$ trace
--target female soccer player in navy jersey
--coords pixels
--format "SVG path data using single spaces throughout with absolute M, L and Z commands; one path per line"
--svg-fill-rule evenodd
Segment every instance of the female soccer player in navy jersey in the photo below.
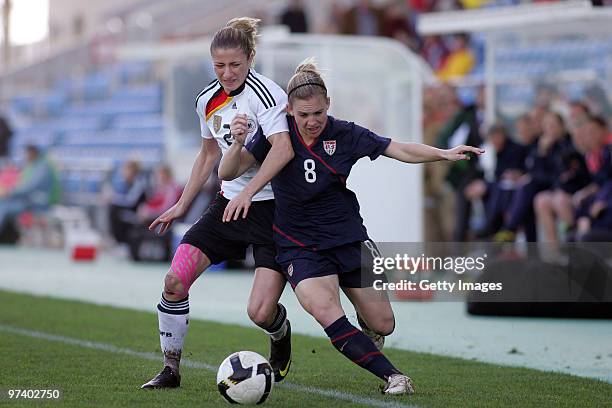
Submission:
M 277 245 L 277 259 L 303 308 L 319 322 L 335 347 L 352 361 L 386 381 L 384 392 L 388 394 L 412 394 L 414 390 L 411 379 L 394 367 L 375 345 L 372 340 L 348 321 L 340 304 L 339 291 L 341 287 L 369 328 L 385 336 L 393 331 L 395 322 L 392 309 L 385 293 L 377 292 L 371 287 L 371 281 L 360 273 L 363 263 L 361 245 L 371 249 L 372 253 L 364 252 L 366 258 L 376 256 L 376 248 L 369 238 L 359 211 L 359 206 L 355 194 L 346 187 L 346 180 L 352 167 L 360 158 L 368 156 L 372 160 L 382 155 L 407 163 L 417 163 L 441 160 L 466 160 L 471 152 L 478 155 L 484 150 L 468 146 L 459 146 L 446 151 L 418 143 L 399 143 L 379 136 L 360 126 L 327 115 L 330 102 L 325 84 L 312 61 L 305 61 L 297 69 L 288 86 L 288 120 L 294 157 L 272 181 L 276 204 L 274 224 L 274 238 Z M 257 134 L 247 142 L 246 150 L 234 145 L 224 156 L 219 169 L 220 178 L 228 180 L 238 176 L 256 160 L 260 161 L 272 154 L 265 139 Z M 237 140 L 244 142 L 247 126 L 243 117 L 238 116 L 231 122 L 230 131 Z M 229 203 L 224 215 L 224 221 L 232 223 L 240 218 L 242 206 Z
M 202 145 L 194 163 L 190 178 L 178 202 L 151 224 L 150 230 L 159 226 L 162 234 L 173 221 L 183 215 L 210 175 L 219 158 L 233 142 L 229 130 L 230 121 L 240 112 L 248 127 L 246 134 L 262 133 L 272 145 L 270 158 L 260 166 L 255 166 L 233 181 L 223 183 L 220 192 L 200 219 L 185 235 L 175 253 L 170 270 L 166 273 L 162 298 L 157 307 L 161 345 L 164 356 L 164 369 L 152 380 L 142 385 L 142 388 L 174 388 L 180 385 L 179 364 L 188 324 L 189 303 L 188 292 L 191 285 L 207 267 L 228 259 L 243 259 L 247 246 L 252 245 L 256 269 L 248 306 L 248 314 L 252 320 L 269 334 L 271 341 L 270 362 L 278 382 L 287 375 L 291 360 L 290 328 L 285 309 L 278 301 L 286 282 L 281 270 L 275 259 L 276 254 L 272 234 L 274 207 L 273 193 L 268 182 L 293 156 L 285 113 L 287 97 L 283 90 L 270 80 L 252 70 L 258 19 L 238 18 L 231 21 L 216 33 L 210 47 L 216 79 L 196 97 L 196 109 L 201 125 Z M 222 224 L 222 214 L 229 200 L 240 194 L 253 202 L 251 213 L 239 223 Z

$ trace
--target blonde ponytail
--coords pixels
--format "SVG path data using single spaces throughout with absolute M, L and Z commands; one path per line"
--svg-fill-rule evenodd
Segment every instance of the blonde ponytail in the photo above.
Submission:
M 215 33 L 210 48 L 211 53 L 216 49 L 240 48 L 248 58 L 254 57 L 256 52 L 256 42 L 258 29 L 259 19 L 247 17 L 239 17 L 231 20 L 222 28 Z
M 288 97 L 291 102 L 293 98 L 302 99 L 307 99 L 315 95 L 321 95 L 327 98 L 327 88 L 320 72 L 318 68 L 314 57 L 309 57 L 300 63 L 296 69 L 295 73 L 289 81 L 287 89 Z

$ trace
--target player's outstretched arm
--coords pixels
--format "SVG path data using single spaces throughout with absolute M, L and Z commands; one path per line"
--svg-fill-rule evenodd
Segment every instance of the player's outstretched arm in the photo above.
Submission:
M 478 155 L 484 153 L 484 149 L 471 146 L 462 145 L 449 149 L 441 149 L 424 144 L 416 143 L 401 143 L 392 141 L 383 154 L 388 157 L 407 163 L 418 163 L 431 162 L 443 160 L 453 161 L 464 160 L 469 160 L 472 153 Z
M 149 230 L 153 230 L 161 224 L 158 234 L 162 234 L 169 228 L 173 221 L 184 215 L 191 203 L 210 176 L 221 154 L 220 148 L 214 139 L 203 138 L 200 150 L 197 155 L 188 181 L 177 203 L 153 221 L 149 227 Z
M 237 220 L 241 213 L 243 218 L 246 218 L 251 202 L 253 196 L 265 186 L 272 178 L 278 174 L 287 163 L 294 157 L 294 153 L 288 132 L 280 132 L 267 137 L 272 146 L 256 175 L 243 190 L 240 194 L 229 202 L 224 212 L 223 221 L 226 222 L 233 220 Z

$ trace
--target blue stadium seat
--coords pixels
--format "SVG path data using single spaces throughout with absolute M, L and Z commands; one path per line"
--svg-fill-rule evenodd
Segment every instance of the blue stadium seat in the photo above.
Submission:
M 152 131 L 142 131 L 109 130 L 100 132 L 66 132 L 62 139 L 62 146 L 73 147 L 73 146 L 92 147 L 122 147 L 126 146 L 137 147 L 142 146 L 159 147 L 163 147 L 163 133 Z
M 163 128 L 163 117 L 158 114 L 128 115 L 124 114 L 122 115 L 117 115 L 110 126 L 112 129 L 123 130 L 145 130 L 162 132 Z

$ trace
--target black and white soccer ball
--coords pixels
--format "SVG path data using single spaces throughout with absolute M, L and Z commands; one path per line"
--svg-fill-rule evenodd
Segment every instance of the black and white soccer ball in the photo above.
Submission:
M 247 351 L 241 351 L 232 354 L 225 359 L 219 367 L 217 375 L 217 383 L 219 391 L 224 398 L 230 403 L 234 403 L 246 405 L 259 404 L 265 402 L 273 388 L 274 382 L 274 375 L 271 367 L 268 361 L 263 357 L 255 352 Z

